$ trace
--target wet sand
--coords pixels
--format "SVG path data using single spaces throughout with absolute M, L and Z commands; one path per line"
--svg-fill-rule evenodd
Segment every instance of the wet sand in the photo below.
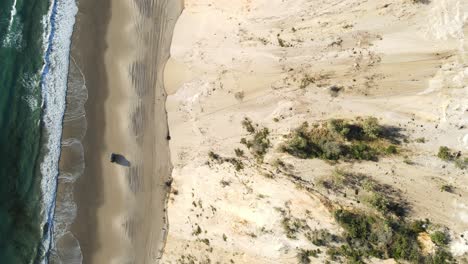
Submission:
M 59 195 L 65 196 L 67 191 L 73 190 L 73 198 L 77 205 L 77 215 L 70 232 L 79 240 L 84 263 L 153 263 L 159 259 L 164 243 L 167 226 L 165 209 L 167 196 L 166 183 L 172 174 L 167 137 L 168 133 L 165 105 L 166 94 L 163 87 L 162 72 L 168 57 L 173 27 L 182 7 L 182 2 L 165 0 L 143 1 L 103 1 L 81 0 L 73 37 L 71 57 L 84 77 L 89 96 L 86 105 L 86 121 L 64 123 L 64 140 L 87 130 L 82 141 L 85 167 L 83 173 L 72 186 L 62 181 L 59 185 Z M 121 153 L 130 163 L 129 167 L 110 163 L 110 153 Z M 65 152 L 66 145 L 61 160 L 61 168 L 72 167 L 74 156 Z

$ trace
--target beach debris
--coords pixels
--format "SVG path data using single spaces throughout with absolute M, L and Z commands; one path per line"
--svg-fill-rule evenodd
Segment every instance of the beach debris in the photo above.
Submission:
M 167 187 L 171 187 L 173 182 L 173 178 L 168 179 L 165 183 L 165 184 Z

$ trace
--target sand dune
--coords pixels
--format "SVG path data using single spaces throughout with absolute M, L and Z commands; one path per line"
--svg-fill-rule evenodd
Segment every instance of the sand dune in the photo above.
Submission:
M 466 42 L 468 5 L 460 0 L 435 0 L 423 5 L 406 0 L 393 1 L 269 0 L 230 1 L 187 0 L 182 14 L 177 23 L 171 48 L 171 57 L 165 71 L 165 85 L 169 94 L 167 106 L 172 139 L 170 145 L 174 184 L 168 208 L 170 228 L 162 263 L 220 262 L 247 263 L 297 263 L 296 256 L 299 249 L 316 249 L 303 235 L 293 240 L 287 237 L 281 224 L 286 211 L 295 217 L 307 219 L 307 224 L 314 228 L 322 227 L 337 233 L 341 232 L 326 205 L 333 200 L 312 184 L 339 168 L 370 175 L 374 180 L 396 187 L 412 206 L 411 219 L 427 219 L 450 228 L 455 256 L 467 255 L 468 249 L 461 235 L 468 230 L 466 203 L 468 188 L 467 173 L 435 157 L 440 146 L 447 146 L 455 150 L 466 151 L 468 94 Z M 403 156 L 385 158 L 378 162 L 339 163 L 335 165 L 319 160 L 299 160 L 278 151 L 284 135 L 305 121 L 311 122 L 336 118 L 353 118 L 362 116 L 375 116 L 384 124 L 399 127 L 408 138 L 405 148 L 412 163 L 406 164 Z M 239 142 L 241 138 L 249 136 L 240 125 L 245 116 L 270 130 L 272 148 L 266 155 L 264 164 L 260 167 L 248 153 L 242 160 L 245 168 L 237 172 L 231 164 L 212 164 L 208 156 L 210 150 L 224 157 L 233 157 L 235 147 L 248 152 Z M 277 158 L 294 167 L 295 175 L 309 184 L 310 189 L 297 188 L 304 184 L 280 175 L 272 179 L 264 176 Z M 440 192 L 442 183 L 456 186 L 456 193 Z M 313 263 L 323 263 L 327 255 L 321 254 Z M 339 87 L 339 93 L 331 96 L 330 87 Z M 426 138 L 425 144 L 416 143 L 416 138 Z

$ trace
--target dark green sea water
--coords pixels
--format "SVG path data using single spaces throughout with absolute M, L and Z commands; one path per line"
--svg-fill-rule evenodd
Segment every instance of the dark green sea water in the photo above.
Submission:
M 43 35 L 43 21 L 46 17 L 50 4 L 49 0 L 16 0 L 16 14 L 10 24 L 14 0 L 0 0 L 0 263 L 5 264 L 34 263 L 40 261 L 42 233 L 41 221 L 42 217 L 42 207 L 39 166 L 38 161 L 40 156 L 42 127 L 41 126 L 41 74 L 44 62 Z

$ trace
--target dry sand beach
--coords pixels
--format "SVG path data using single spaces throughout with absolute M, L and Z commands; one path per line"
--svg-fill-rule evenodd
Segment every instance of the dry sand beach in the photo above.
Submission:
M 325 229 L 336 235 L 342 234 L 343 229 L 334 218 L 333 211 L 337 208 L 369 210 L 355 188 L 340 194 L 320 186 L 338 169 L 357 175 L 366 175 L 366 180 L 386 186 L 401 197 L 411 209 L 406 219 L 429 219 L 434 229 L 443 229 L 451 236 L 447 249 L 462 263 L 466 263 L 468 251 L 468 171 L 437 157 L 440 146 L 446 146 L 463 156 L 468 152 L 468 41 L 464 38 L 468 32 L 468 2 L 459 0 L 433 0 L 425 2 L 402 0 L 394 1 L 332 0 L 185 0 L 185 8 L 176 25 L 171 50 L 171 57 L 165 69 L 165 87 L 168 93 L 167 109 L 172 139 L 170 143 L 173 184 L 168 206 L 169 232 L 162 263 L 298 263 L 298 253 L 310 254 L 305 263 L 323 263 L 330 260 L 325 247 L 314 245 L 306 235 L 311 230 Z M 382 124 L 400 131 L 402 139 L 398 154 L 384 156 L 377 161 L 329 162 L 318 159 L 299 159 L 280 150 L 288 134 L 304 122 L 315 123 L 335 118 L 350 119 L 373 116 Z M 240 143 L 242 138 L 252 137 L 241 124 L 246 117 L 259 126 L 252 129 L 268 128 L 270 145 L 261 162 L 255 162 L 255 151 Z M 426 233 L 419 233 L 418 239 L 427 255 L 434 253 L 437 247 Z M 392 259 L 384 261 L 373 258 L 372 263 L 395 263 Z M 291 220 L 297 233 L 291 234 Z
M 80 98 L 87 111 L 64 121 L 63 153 L 62 157 L 57 210 L 69 209 L 69 215 L 61 222 L 62 232 L 56 236 L 57 254 L 61 263 L 155 263 L 160 256 L 167 229 L 165 202 L 167 196 L 167 187 L 165 183 L 169 178 L 171 169 L 167 137 L 168 131 L 165 107 L 165 94 L 162 84 L 162 70 L 168 57 L 173 27 L 182 8 L 182 1 L 148 1 L 144 0 L 126 1 L 93 1 L 81 0 L 79 4 L 79 11 L 73 36 L 67 113 L 80 107 L 75 106 L 77 100 L 73 89 L 84 89 Z M 111 153 L 124 155 L 129 164 L 123 166 L 109 162 Z M 83 168 L 72 176 L 67 169 L 73 166 Z M 72 150 L 67 143 L 72 141 L 83 147 Z

